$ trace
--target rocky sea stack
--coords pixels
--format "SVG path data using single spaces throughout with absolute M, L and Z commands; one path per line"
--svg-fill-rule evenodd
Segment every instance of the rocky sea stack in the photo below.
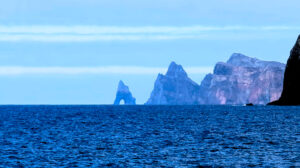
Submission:
M 129 87 L 124 84 L 123 81 L 120 81 L 118 85 L 117 93 L 116 94 L 116 98 L 114 102 L 114 105 L 120 105 L 121 100 L 124 100 L 124 104 L 127 105 L 134 105 L 136 104 L 136 100 L 132 95 L 129 89 Z
M 280 99 L 276 101 L 269 103 L 269 105 L 300 105 L 300 35 L 299 35 L 295 45 L 294 46 L 290 53 L 290 56 L 287 62 L 287 63 L 284 76 L 283 90 Z
M 154 88 L 152 92 L 150 97 L 146 103 L 146 104 L 151 105 L 185 105 L 198 104 L 199 95 L 200 93 L 200 89 L 199 85 L 190 79 L 187 74 L 184 70 L 182 66 L 177 64 L 174 62 L 172 62 L 169 67 L 167 72 L 165 75 L 159 74 L 155 82 Z

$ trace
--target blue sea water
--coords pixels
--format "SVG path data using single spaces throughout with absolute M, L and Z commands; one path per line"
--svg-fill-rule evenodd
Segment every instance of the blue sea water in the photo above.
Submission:
M 0 167 L 202 167 L 300 167 L 300 107 L 255 106 L 251 107 L 227 106 L 0 106 Z

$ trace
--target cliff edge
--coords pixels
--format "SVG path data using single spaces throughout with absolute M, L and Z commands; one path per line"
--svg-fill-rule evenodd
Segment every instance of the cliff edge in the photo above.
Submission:
M 296 42 L 290 53 L 290 57 L 288 59 L 284 75 L 283 90 L 280 98 L 276 101 L 269 103 L 269 105 L 300 105 L 300 34 Z

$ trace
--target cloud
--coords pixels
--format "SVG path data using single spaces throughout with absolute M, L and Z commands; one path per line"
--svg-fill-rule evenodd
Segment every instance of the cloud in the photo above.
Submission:
M 194 26 L 151 26 L 129 27 L 107 26 L 0 26 L 0 41 L 7 41 L 11 42 L 26 41 L 55 42 L 77 42 L 110 41 L 154 40 L 165 40 L 188 39 L 201 39 L 232 38 L 238 32 L 248 31 L 253 32 L 260 31 L 285 31 L 300 30 L 300 27 L 294 26 L 203 26 L 198 25 Z M 241 38 L 250 38 L 254 36 L 251 34 L 249 35 L 242 35 Z
M 32 67 L 12 66 L 4 66 L 0 67 L 0 74 L 1 76 L 24 75 L 86 75 L 90 74 L 95 75 L 115 74 L 126 75 L 155 75 L 159 73 L 164 73 L 168 70 L 166 68 L 156 67 L 150 67 L 128 66 L 116 66 L 94 67 Z M 185 68 L 188 74 L 202 74 L 211 73 L 213 69 L 213 67 L 188 67 L 186 68 Z
M 223 31 L 246 30 L 299 30 L 300 27 L 294 26 L 202 26 L 199 25 L 195 26 L 148 26 L 130 27 L 122 26 L 124 27 L 112 26 L 0 26 L 0 33 L 21 33 L 40 34 L 38 33 L 47 34 L 53 34 L 60 33 L 58 34 L 64 33 L 63 34 L 67 33 L 72 34 L 126 34 L 130 33 L 134 34 L 141 33 L 166 33 L 185 34 L 189 34 L 192 32 L 215 31 Z
M 195 39 L 204 38 L 205 36 L 199 37 L 201 36 L 183 35 L 0 35 L 0 41 L 14 42 L 23 41 L 28 41 L 49 42 L 85 42 L 106 41 L 129 41 L 148 40 L 166 40 L 187 39 Z

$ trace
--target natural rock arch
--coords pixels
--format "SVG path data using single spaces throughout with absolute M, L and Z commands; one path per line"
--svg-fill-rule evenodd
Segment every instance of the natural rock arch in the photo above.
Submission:
M 136 104 L 136 100 L 132 95 L 129 89 L 129 87 L 124 84 L 123 81 L 120 81 L 118 87 L 117 93 L 116 94 L 116 98 L 114 102 L 114 105 L 120 105 L 120 103 L 123 99 L 124 100 L 124 104 L 127 105 L 134 105 Z

